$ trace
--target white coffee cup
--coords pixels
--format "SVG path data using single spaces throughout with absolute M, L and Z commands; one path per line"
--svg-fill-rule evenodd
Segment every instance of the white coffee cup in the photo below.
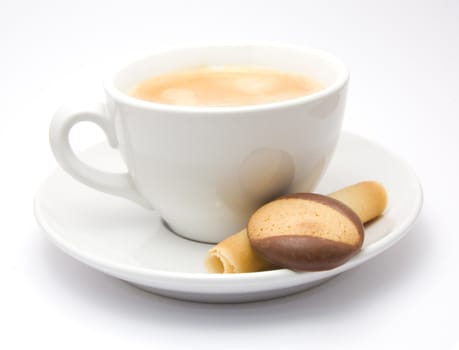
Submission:
M 95 189 L 132 200 L 147 208 L 155 209 L 173 231 L 189 239 L 215 243 L 245 227 L 249 216 L 266 201 L 285 192 L 313 190 L 331 159 L 341 128 L 349 73 L 344 64 L 334 57 L 318 50 L 290 45 L 255 43 L 192 46 L 164 50 L 133 62 L 123 67 L 105 82 L 106 103 L 90 103 L 86 105 L 64 106 L 57 111 L 50 128 L 50 139 L 53 152 L 60 165 L 74 178 Z M 226 65 L 262 66 L 312 77 L 325 85 L 324 89 L 307 96 L 268 104 L 233 107 L 186 107 L 153 103 L 131 97 L 127 93 L 141 81 L 155 75 L 200 65 Z M 128 173 L 114 174 L 95 169 L 80 161 L 70 147 L 69 134 L 73 126 L 82 121 L 91 121 L 103 129 L 111 146 L 118 148 L 128 168 Z

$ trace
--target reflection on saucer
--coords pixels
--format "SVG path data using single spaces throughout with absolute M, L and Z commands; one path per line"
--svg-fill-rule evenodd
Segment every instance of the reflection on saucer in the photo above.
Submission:
M 293 182 L 287 192 L 294 193 L 305 192 L 309 192 L 313 191 L 326 168 L 330 160 L 331 156 L 327 156 L 329 157 L 324 157 L 320 158 L 308 171 L 308 176 L 299 178 Z
M 246 197 L 254 201 L 260 202 L 264 202 L 285 192 L 289 186 L 293 178 L 295 169 L 294 163 L 292 157 L 285 151 L 266 148 L 260 148 L 251 153 L 242 163 L 239 170 L 239 182 L 242 190 Z
M 227 178 L 219 184 L 217 190 L 224 206 L 226 207 L 242 220 L 239 226 L 243 227 L 246 223 L 250 215 L 264 203 L 286 192 L 294 177 L 295 169 L 293 160 L 289 154 L 285 151 L 266 148 L 259 148 L 248 155 L 241 163 L 238 170 L 233 173 L 229 174 Z

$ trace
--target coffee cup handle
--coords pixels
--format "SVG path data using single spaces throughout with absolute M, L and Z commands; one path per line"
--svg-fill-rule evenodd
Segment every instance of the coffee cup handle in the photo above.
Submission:
M 70 132 L 73 126 L 80 122 L 87 121 L 97 124 L 105 133 L 109 143 L 112 147 L 117 148 L 118 144 L 113 123 L 107 115 L 105 105 L 101 103 L 91 105 L 73 106 L 70 105 L 61 107 L 56 113 L 51 123 L 49 134 L 51 147 L 55 157 L 61 167 L 73 177 L 79 181 L 97 190 L 132 200 L 145 207 L 151 208 L 147 201 L 139 195 L 134 185 L 129 173 L 112 173 L 99 170 L 88 165 L 81 161 L 70 146 L 69 137 Z

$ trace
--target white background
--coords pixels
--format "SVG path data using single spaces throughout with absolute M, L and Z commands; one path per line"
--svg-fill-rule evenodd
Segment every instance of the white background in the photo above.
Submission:
M 459 2 L 454 0 L 418 1 L 389 0 L 379 1 L 248 1 L 189 1 L 163 0 L 97 1 L 93 0 L 55 1 L 0 0 L 0 155 L 1 163 L 0 200 L 1 210 L 0 275 L 0 348 L 90 349 L 95 348 L 163 349 L 194 348 L 204 349 L 251 348 L 275 349 L 293 347 L 303 349 L 451 349 L 459 340 L 459 231 L 458 226 L 459 164 Z M 257 39 L 289 42 L 322 48 L 342 58 L 351 68 L 351 82 L 344 128 L 367 137 L 396 152 L 412 166 L 420 177 L 425 193 L 425 205 L 418 222 L 406 238 L 377 258 L 311 291 L 273 301 L 236 305 L 216 305 L 182 302 L 148 294 L 93 270 L 65 255 L 49 243 L 35 222 L 32 207 L 33 196 L 40 184 L 56 166 L 48 144 L 47 131 L 52 114 L 61 103 L 77 94 L 101 93 L 102 71 L 123 55 L 147 51 L 164 45 L 199 40 L 232 40 Z M 102 132 L 84 124 L 73 133 L 75 148 L 82 149 L 103 139 Z

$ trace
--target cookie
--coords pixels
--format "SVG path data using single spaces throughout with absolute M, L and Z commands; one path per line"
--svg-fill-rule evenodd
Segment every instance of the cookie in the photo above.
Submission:
M 250 243 L 255 252 L 274 265 L 294 270 L 309 271 L 327 270 L 341 265 L 358 252 L 362 245 L 364 236 L 364 231 L 362 222 L 357 214 L 345 204 L 331 197 L 310 193 L 298 193 L 284 196 L 266 204 L 255 212 L 250 219 L 247 228 L 247 232 Z
M 233 273 L 252 272 L 282 267 L 295 266 L 295 269 L 321 270 L 335 267 L 357 252 L 352 253 L 352 249 L 358 246 L 355 234 L 351 235 L 347 232 L 340 235 L 336 234 L 328 240 L 324 239 L 320 240 L 317 235 L 312 239 L 298 235 L 291 238 L 272 238 L 263 242 L 255 240 L 263 236 L 254 234 L 254 246 L 258 246 L 258 252 L 254 249 L 245 229 L 227 238 L 209 250 L 206 259 L 206 268 L 209 273 Z M 387 195 L 385 189 L 380 183 L 372 181 L 364 181 L 344 188 L 328 195 L 329 199 L 310 194 L 301 194 L 300 197 L 308 196 L 310 201 L 313 195 L 316 200 L 315 206 L 320 204 L 327 205 L 336 211 L 340 204 L 336 204 L 336 199 L 354 212 L 363 224 L 372 220 L 383 214 L 387 204 Z M 292 214 L 297 216 L 287 220 L 292 221 L 300 221 L 306 218 L 297 215 L 302 210 L 290 212 L 289 207 L 280 206 L 283 210 L 287 209 L 282 215 L 278 214 L 270 218 L 264 217 L 269 220 L 281 216 L 280 221 L 285 223 L 287 218 Z M 332 227 L 326 215 L 321 217 L 327 222 L 314 224 L 318 226 L 323 225 Z M 263 250 L 265 255 L 279 264 L 275 264 L 261 256 Z M 287 266 L 282 265 L 287 260 L 293 262 Z M 292 224 L 287 224 L 286 229 L 292 230 Z M 312 252 L 317 255 L 303 256 Z M 332 217 L 341 213 L 332 212 Z M 276 220 L 269 225 L 276 225 Z M 252 225 L 258 223 L 252 220 Z M 348 239 L 354 236 L 354 240 Z M 270 243 L 270 246 L 262 246 Z M 289 257 L 283 259 L 283 255 Z M 354 217 L 351 221 L 356 222 Z M 317 254 L 319 252 L 324 255 Z

